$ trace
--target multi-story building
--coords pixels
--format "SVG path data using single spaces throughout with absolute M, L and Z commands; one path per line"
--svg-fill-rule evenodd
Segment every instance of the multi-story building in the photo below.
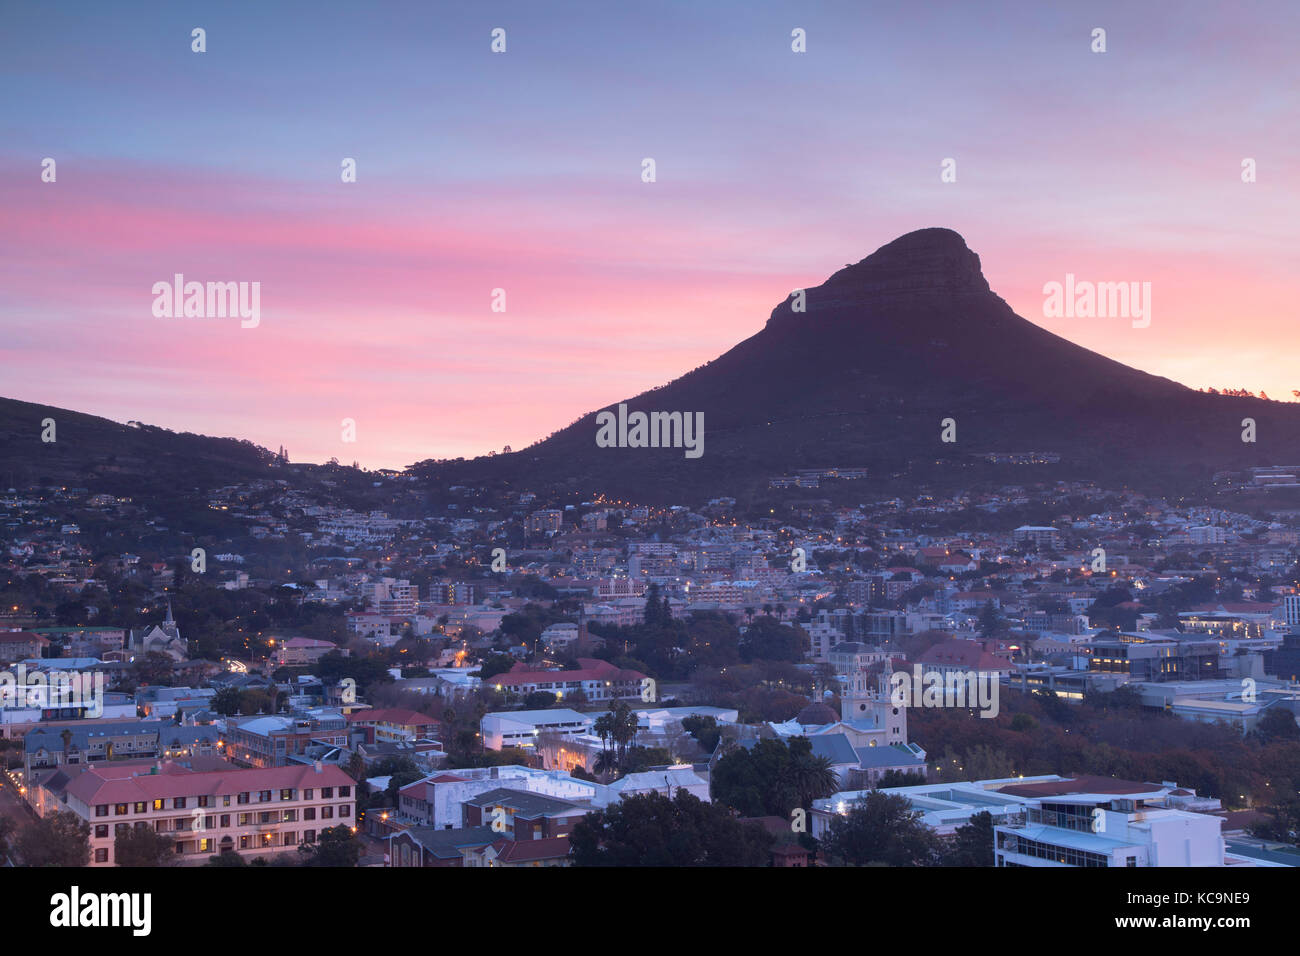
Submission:
M 467 799 L 462 804 L 462 828 L 486 826 L 514 840 L 539 840 L 567 836 L 576 822 L 591 811 L 591 807 L 527 791 L 504 788 L 497 788 Z
M 340 768 L 321 764 L 263 769 L 236 769 L 196 772 L 173 762 L 133 762 L 82 768 L 64 787 L 62 809 L 73 812 L 91 826 L 91 866 L 113 866 L 115 836 L 123 830 L 149 828 L 173 838 L 176 855 L 184 862 L 200 863 L 226 850 L 261 856 L 295 851 L 299 845 L 314 843 L 322 830 L 341 825 L 353 827 L 354 783 Z
M 561 530 L 563 522 L 563 511 L 549 509 L 536 511 L 530 514 L 527 519 L 526 525 L 528 532 L 554 533 Z
M 306 666 L 314 663 L 327 654 L 340 649 L 335 644 L 326 641 L 301 637 L 295 637 L 279 642 L 276 648 L 276 659 L 279 666 Z M 350 653 L 345 649 L 341 652 L 346 656 Z
M 1218 641 L 1183 641 L 1145 638 L 1137 635 L 1122 634 L 1115 638 L 1093 640 L 1090 646 L 1089 671 L 1095 673 L 1107 673 L 1127 675 L 1132 681 L 1157 682 L 1184 680 L 1214 680 L 1220 677 Z
M 493 712 L 485 714 L 480 723 L 483 745 L 486 749 L 499 750 L 508 747 L 535 747 L 539 737 L 544 734 L 565 735 L 579 735 L 589 733 L 594 723 L 594 717 L 567 708 L 553 708 L 544 710 Z
M 562 699 L 580 691 L 589 702 L 604 702 L 616 700 L 641 700 L 645 686 L 646 676 L 638 671 L 619 668 L 606 661 L 592 658 L 578 658 L 579 668 L 572 670 L 534 670 L 523 664 L 517 664 L 508 672 L 499 675 L 491 682 L 496 688 L 524 695 L 539 691 L 554 693 Z
M 409 742 L 425 738 L 439 731 L 440 722 L 436 719 L 413 710 L 398 708 L 360 710 L 346 716 L 348 725 L 363 732 L 367 743 Z
M 0 662 L 11 663 L 28 659 L 41 657 L 43 649 L 49 646 L 50 642 L 48 638 L 36 633 L 21 631 L 0 631 Z
M 996 866 L 1071 867 L 1152 867 L 1223 866 L 1226 860 L 1220 817 L 1176 808 L 1180 800 L 1195 800 L 1195 793 L 1104 777 L 1088 777 L 1071 780 L 1043 782 L 1002 788 L 1001 793 L 1028 798 L 1022 818 L 994 826 Z
M 404 579 L 400 580 L 386 577 L 372 584 L 371 599 L 373 613 L 388 617 L 408 617 L 416 614 L 418 602 L 418 587 Z
M 1030 545 L 1037 549 L 1044 550 L 1053 550 L 1059 546 L 1059 531 L 1055 527 L 1045 526 L 1026 526 L 1017 527 L 1013 533 L 1013 537 L 1017 544 Z
M 1283 607 L 1286 625 L 1290 628 L 1300 628 L 1300 594 L 1291 594 L 1285 596 L 1283 600 Z
M 223 750 L 227 758 L 242 766 L 265 768 L 286 766 L 292 756 L 302 756 L 313 742 L 343 747 L 349 743 L 347 720 L 341 712 L 325 709 L 315 709 L 291 716 L 267 715 L 228 720 Z
M 221 741 L 217 728 L 208 726 L 183 726 L 160 721 L 99 721 L 87 720 L 63 724 L 44 724 L 24 735 L 24 770 L 27 778 L 36 770 L 66 765 L 74 766 L 136 758 L 170 758 L 217 755 Z

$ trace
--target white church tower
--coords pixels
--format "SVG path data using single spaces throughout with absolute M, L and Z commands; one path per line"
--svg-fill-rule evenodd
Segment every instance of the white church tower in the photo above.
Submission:
M 874 683 L 864 667 L 850 676 L 841 699 L 841 719 L 869 737 L 868 745 L 876 746 L 903 745 L 908 744 L 906 707 L 896 705 L 891 699 L 891 664 L 887 658 L 878 678 Z

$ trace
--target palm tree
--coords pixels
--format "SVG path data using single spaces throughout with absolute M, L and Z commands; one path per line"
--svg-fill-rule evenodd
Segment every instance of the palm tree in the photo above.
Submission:
M 836 792 L 839 787 L 838 778 L 829 757 L 809 753 L 793 755 L 784 775 L 783 783 L 796 795 L 800 807 L 810 809 L 814 800 L 829 796 Z
M 593 765 L 593 772 L 600 776 L 606 778 L 617 772 L 617 767 L 618 763 L 616 755 L 612 750 L 604 749 L 597 755 Z

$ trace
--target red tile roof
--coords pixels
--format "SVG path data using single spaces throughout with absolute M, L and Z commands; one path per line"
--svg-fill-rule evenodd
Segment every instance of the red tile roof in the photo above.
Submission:
M 9 643 L 35 643 L 42 646 L 50 644 L 49 640 L 43 636 L 32 632 L 16 631 L 18 632 L 4 632 L 0 631 L 0 644 Z
M 350 723 L 366 724 L 371 723 L 385 723 L 402 726 L 432 726 L 440 724 L 438 720 L 413 710 L 397 708 L 386 708 L 359 711 L 348 714 L 347 718 Z
M 936 644 L 919 657 L 918 662 L 923 665 L 959 666 L 969 670 L 982 671 L 1005 671 L 1010 670 L 1008 662 L 988 653 L 980 643 L 966 640 L 952 640 Z
M 263 790 L 298 789 L 354 785 L 355 781 L 336 765 L 324 765 L 319 773 L 311 766 L 294 766 L 195 772 L 171 763 L 164 763 L 162 773 L 142 773 L 139 766 L 118 770 L 111 764 L 90 767 L 68 786 L 67 793 L 87 804 L 130 803 L 179 797 L 216 796 Z
M 606 661 L 590 658 L 578 658 L 581 668 L 574 670 L 532 670 L 523 662 L 515 664 L 509 672 L 499 675 L 493 682 L 505 686 L 518 686 L 523 684 L 602 680 L 609 681 L 640 681 L 647 676 L 635 670 L 621 669 Z
M 498 860 L 509 863 L 529 862 L 567 857 L 569 852 L 569 836 L 527 840 L 500 840 L 493 844 Z

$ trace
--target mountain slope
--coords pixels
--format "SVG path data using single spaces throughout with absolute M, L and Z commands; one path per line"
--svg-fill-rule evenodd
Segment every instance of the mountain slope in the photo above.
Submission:
M 142 496 L 170 496 L 270 475 L 271 453 L 247 441 L 174 432 L 154 426 L 122 424 L 100 417 L 51 406 L 0 398 L 0 480 L 4 487 L 54 486 L 84 487 L 97 492 Z M 46 419 L 54 420 L 53 442 L 42 441 Z
M 1090 475 L 1133 481 L 1174 474 L 1204 480 L 1215 471 L 1300 459 L 1300 405 L 1204 394 L 1100 356 L 1024 320 L 988 288 L 977 255 L 950 229 L 925 229 L 902 236 L 806 292 L 806 312 L 794 312 L 790 298 L 775 308 L 763 329 L 717 359 L 668 384 L 626 400 L 630 410 L 704 412 L 705 454 L 693 461 L 674 448 L 597 448 L 595 412 L 523 452 L 428 471 L 455 473 L 459 480 L 498 479 L 535 486 L 553 482 L 584 494 L 601 493 L 672 501 L 691 494 L 732 494 L 739 486 L 757 488 L 771 476 L 799 467 L 866 466 L 880 473 L 911 470 L 920 462 L 958 463 L 984 451 L 1054 451 Z M 1241 442 L 1241 420 L 1249 416 L 1258 422 L 1258 443 Z M 941 419 L 957 422 L 957 443 L 940 442 Z

